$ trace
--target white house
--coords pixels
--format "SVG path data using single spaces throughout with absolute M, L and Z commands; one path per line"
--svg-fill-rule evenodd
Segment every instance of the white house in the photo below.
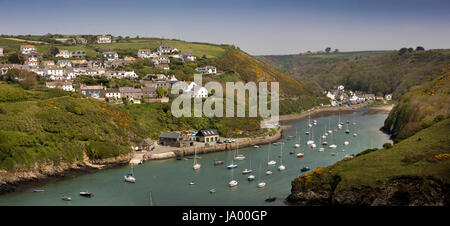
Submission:
M 178 52 L 178 50 L 170 46 L 160 46 L 157 50 L 158 54 L 162 55 L 165 54 L 171 54 L 177 52 Z
M 44 66 L 54 66 L 55 64 L 53 60 L 45 60 L 41 62 L 41 65 Z
M 3 48 L 0 48 L 0 56 L 1 58 L 4 54 L 3 53 Z
M 119 55 L 115 52 L 103 52 L 102 55 L 102 57 L 107 59 L 109 61 L 113 61 L 118 59 L 119 57 Z
M 121 98 L 121 94 L 119 90 L 120 89 L 107 89 L 105 92 L 105 97 L 110 98 L 120 99 Z
M 192 97 L 195 98 L 207 98 L 208 96 L 208 91 L 205 87 L 195 86 L 191 92 Z
M 34 45 L 21 45 L 20 48 L 20 50 L 22 54 L 26 54 L 31 53 L 36 51 L 36 49 Z
M 385 96 L 385 100 L 388 101 L 392 100 L 392 94 L 386 94 Z
M 41 68 L 32 68 L 29 70 L 41 76 L 44 76 L 45 74 L 45 70 Z
M 201 73 L 208 74 L 216 74 L 217 72 L 217 71 L 216 67 L 212 66 L 207 66 L 203 67 L 200 67 L 196 68 L 196 72 L 197 71 Z
M 156 53 L 152 53 L 150 49 L 139 49 L 138 52 L 138 54 L 137 54 L 139 58 L 149 58 L 156 57 L 157 55 Z
M 180 53 L 180 57 L 183 61 L 184 62 L 192 62 L 196 60 L 196 57 L 191 53 L 193 52 L 185 51 L 187 52 L 182 52 Z
M 38 60 L 42 59 L 42 54 L 40 54 L 36 52 L 30 52 L 26 54 L 23 54 L 25 59 L 29 61 L 40 61 Z
M 56 57 L 58 57 L 67 58 L 65 59 L 70 58 L 70 52 L 67 50 L 59 50 L 59 52 L 54 56 Z
M 182 92 L 184 93 L 190 93 L 194 88 L 198 86 L 195 82 L 191 82 L 179 81 L 177 82 L 176 82 L 172 85 L 172 89 L 176 89 L 184 91 Z
M 166 64 L 170 63 L 170 61 L 168 57 L 166 56 L 157 56 L 153 58 L 152 57 L 152 61 L 155 65 L 160 64 Z
M 46 87 L 49 88 L 56 88 L 66 90 L 64 91 L 69 91 L 74 92 L 75 90 L 72 85 L 72 82 L 46 82 Z
M 45 68 L 45 75 L 50 76 L 63 76 L 64 73 L 64 69 L 57 66 L 49 66 Z
M 24 66 L 25 65 L 29 66 L 34 67 L 38 66 L 38 61 L 30 61 L 28 60 L 24 62 Z
M 57 63 L 58 66 L 63 67 L 72 67 L 72 62 L 69 60 L 58 60 Z
M 105 36 L 101 35 L 103 36 L 97 36 L 97 38 L 96 42 L 99 43 L 112 43 L 112 37 L 107 35 Z
M 110 71 L 104 75 L 108 78 L 116 78 L 120 79 L 125 78 L 136 78 L 138 77 L 136 73 L 133 71 Z
M 335 95 L 328 91 L 326 95 L 326 96 L 332 100 L 336 99 L 335 98 Z

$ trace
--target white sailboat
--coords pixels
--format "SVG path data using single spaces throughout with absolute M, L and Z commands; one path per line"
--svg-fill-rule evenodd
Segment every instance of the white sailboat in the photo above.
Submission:
M 238 149 L 238 143 L 236 143 L 237 147 L 236 152 L 236 156 L 233 158 L 236 160 L 244 160 L 246 158 L 243 154 L 239 154 Z
M 329 130 L 327 131 L 329 135 L 330 133 L 330 136 L 333 132 L 331 129 L 331 119 L 329 119 Z
M 227 167 L 228 169 L 232 169 L 237 168 L 237 164 L 235 164 L 233 158 L 230 160 L 232 161 L 231 164 L 230 163 Z
M 270 159 L 269 155 L 270 157 L 271 147 L 271 142 L 269 145 L 268 158 L 268 163 L 266 164 L 271 165 L 275 165 L 276 163 L 277 162 L 273 160 L 269 160 Z
M 294 146 L 295 148 L 299 148 L 300 146 L 300 136 L 298 134 L 298 129 L 296 129 L 296 136 L 298 136 L 298 144 L 297 142 Z
M 229 183 L 229 187 L 233 187 L 238 185 L 238 181 L 234 180 L 233 177 L 233 171 L 235 170 L 232 170 L 231 173 L 231 181 Z
M 282 157 L 283 145 L 281 145 L 281 149 L 280 153 L 281 157 L 280 160 L 280 164 L 278 168 L 280 171 L 286 170 L 285 169 L 286 167 L 282 164 L 282 160 L 283 158 Z
M 134 176 L 134 166 L 135 165 L 131 164 L 132 168 L 132 172 L 130 173 L 126 176 L 124 176 L 124 178 L 125 182 L 134 183 L 136 182 L 136 178 Z
M 349 145 L 349 141 L 344 141 L 344 145 L 347 146 Z
M 261 181 L 260 177 L 261 179 L 261 162 L 260 165 L 258 173 L 258 179 L 259 177 L 258 182 L 258 183 L 257 187 L 260 188 L 261 188 L 265 187 L 266 183 L 262 181 Z
M 308 127 L 310 127 L 311 129 L 312 126 L 310 118 L 310 113 L 308 110 Z
M 311 130 L 312 139 L 311 139 L 307 141 L 307 145 L 312 146 L 313 146 L 314 142 L 315 144 L 313 134 L 314 130 Z
M 332 149 L 336 149 L 337 147 L 338 146 L 334 144 L 332 144 L 328 146 Z M 332 138 L 333 143 L 334 143 L 334 136 L 332 135 L 331 134 Z
M 196 149 L 194 146 L 194 162 L 193 169 L 196 170 L 200 169 L 201 165 L 198 163 L 197 162 Z
M 350 131 L 347 123 L 346 125 L 347 127 L 345 133 L 348 134 L 350 133 Z
M 242 171 L 242 174 L 248 174 L 252 172 L 253 170 L 251 168 L 251 160 L 250 163 L 249 161 L 250 165 L 249 169 L 247 168 L 244 169 L 244 171 Z
M 326 139 L 328 137 L 325 135 L 321 137 L 323 138 L 322 142 L 322 145 L 326 146 L 328 143 Z M 326 133 L 325 130 L 326 132 L 326 127 L 324 130 L 325 133 L 326 135 Z

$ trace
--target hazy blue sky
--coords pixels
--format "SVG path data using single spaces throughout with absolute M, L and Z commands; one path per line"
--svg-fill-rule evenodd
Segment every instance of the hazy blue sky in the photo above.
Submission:
M 277 0 L 271 1 L 243 0 L 210 1 L 198 0 L 175 1 L 171 0 L 146 1 L 126 0 L 92 0 L 88 1 L 82 0 L 69 1 L 61 0 L 27 1 L 19 0 L 0 0 L 0 34 L 44 34 L 49 33 L 72 34 L 99 34 L 110 33 L 114 35 L 174 38 L 190 41 L 233 44 L 252 54 L 286 54 L 322 50 L 328 46 L 345 51 L 398 49 L 402 47 L 415 47 L 422 44 L 426 49 L 435 48 L 450 48 L 450 0 L 422 0 L 374 0 L 370 1 L 342 0 L 290 1 Z

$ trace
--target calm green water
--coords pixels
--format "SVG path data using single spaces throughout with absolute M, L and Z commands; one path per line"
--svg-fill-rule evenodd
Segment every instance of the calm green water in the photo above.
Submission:
M 358 153 L 368 148 L 381 147 L 383 143 L 390 142 L 387 135 L 383 134 L 379 130 L 387 116 L 387 114 L 363 115 L 365 109 L 351 114 L 341 115 L 341 122 L 350 121 L 349 127 L 351 134 L 345 134 L 346 124 L 332 136 L 328 136 L 328 144 L 336 143 L 338 147 L 333 150 L 327 147 L 324 152 L 318 152 L 318 148 L 322 147 L 320 139 L 324 129 L 330 122 L 333 128 L 337 127 L 338 116 L 332 116 L 317 118 L 317 126 L 313 126 L 315 142 L 319 146 L 314 150 L 306 145 L 307 137 L 304 132 L 307 127 L 308 120 L 291 121 L 286 123 L 294 127 L 284 132 L 285 138 L 280 141 L 285 143 L 283 147 L 283 163 L 286 167 L 286 171 L 277 171 L 280 160 L 280 145 L 272 145 L 270 159 L 277 161 L 277 166 L 267 166 L 269 145 L 258 148 L 243 148 L 239 151 L 246 156 L 246 160 L 236 161 L 239 167 L 231 171 L 226 168 L 227 163 L 231 162 L 234 152 L 220 152 L 201 155 L 199 161 L 201 169 L 197 171 L 192 170 L 193 160 L 177 160 L 173 159 L 147 162 L 135 167 L 136 184 L 124 183 L 123 178 L 130 170 L 128 166 L 114 169 L 110 169 L 25 189 L 17 192 L 0 195 L 0 205 L 150 205 L 150 191 L 154 205 L 285 205 L 283 199 L 289 195 L 291 187 L 290 183 L 293 179 L 301 174 L 299 170 L 306 165 L 313 170 L 320 166 L 328 166 L 342 159 L 345 155 Z M 246 168 L 251 167 L 257 179 L 250 182 L 241 172 Z M 288 139 L 287 136 L 296 134 L 297 127 L 301 138 L 301 149 L 295 149 L 294 145 L 299 138 Z M 257 188 L 260 164 L 261 166 L 261 178 L 266 184 L 266 188 Z M 94 196 L 90 198 L 80 197 L 78 192 L 86 190 L 93 192 Z M 228 183 L 231 179 L 232 175 L 240 183 L 237 187 L 229 188 Z M 71 196 L 74 201 L 68 202 L 60 199 L 63 194 Z M 263 200 L 270 196 L 278 197 L 275 202 L 267 203 Z M 225 164 L 216 166 L 212 165 L 215 159 L 225 160 Z M 305 156 L 300 159 L 294 155 L 301 151 Z M 264 175 L 268 167 L 272 170 L 273 175 Z M 215 194 L 208 193 L 211 188 L 217 189 Z M 33 192 L 34 189 L 43 189 L 45 192 Z M 343 146 L 344 141 L 349 141 L 351 145 Z M 196 185 L 188 185 L 193 179 Z M 352 137 L 354 132 L 358 133 L 358 137 Z M 295 154 L 289 154 L 290 150 L 295 150 Z M 332 156 L 331 152 L 337 152 L 336 156 Z M 356 125 L 351 125 L 354 118 Z

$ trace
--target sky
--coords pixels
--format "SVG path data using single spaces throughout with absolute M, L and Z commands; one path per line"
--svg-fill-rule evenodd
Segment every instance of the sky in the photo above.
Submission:
M 188 41 L 205 42 L 220 44 L 233 44 L 252 55 L 265 55 L 296 54 L 302 52 L 323 50 L 328 47 L 342 51 L 387 50 L 421 46 L 427 49 L 450 48 L 450 0 L 321 0 L 310 1 L 276 0 L 271 1 L 255 0 L 184 0 L 167 0 L 161 1 L 145 0 L 79 0 L 73 1 L 51 0 L 34 1 L 16 0 L 0 0 L 0 34 L 16 35 L 21 34 L 107 34 L 129 36 L 174 38 Z

